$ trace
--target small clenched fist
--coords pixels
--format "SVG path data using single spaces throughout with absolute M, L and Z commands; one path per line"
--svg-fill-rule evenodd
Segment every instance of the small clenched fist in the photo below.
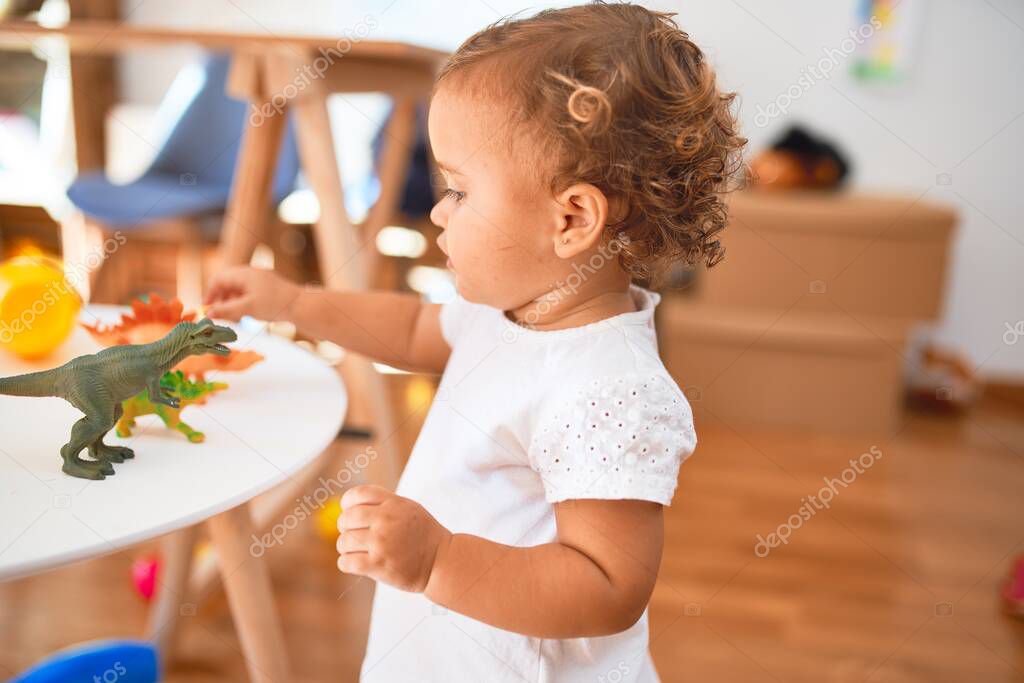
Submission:
M 423 592 L 427 587 L 439 550 L 449 542 L 452 534 L 439 523 L 417 502 L 397 495 L 379 486 L 363 485 L 351 488 L 342 496 L 341 505 L 343 512 L 338 521 L 339 536 L 337 547 L 339 553 L 338 568 L 344 572 L 368 577 L 406 591 Z

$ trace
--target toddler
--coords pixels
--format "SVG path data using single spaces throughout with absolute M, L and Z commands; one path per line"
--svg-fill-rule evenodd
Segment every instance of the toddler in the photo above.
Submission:
M 659 359 L 653 318 L 661 296 L 651 291 L 672 265 L 716 262 L 723 252 L 716 238 L 727 220 L 722 195 L 738 170 L 743 143 L 730 108 L 734 95 L 721 93 L 702 53 L 666 14 L 627 4 L 590 4 L 500 22 L 467 39 L 438 76 L 428 118 L 430 145 L 447 187 L 431 214 L 459 294 L 441 306 L 404 293 L 325 291 L 298 287 L 267 271 L 239 268 L 218 274 L 206 296 L 210 316 L 292 320 L 300 330 L 393 366 L 441 375 L 436 396 L 396 491 L 360 485 L 345 492 L 338 545 L 340 570 L 374 579 L 377 586 L 362 677 L 364 681 L 657 681 L 648 650 L 647 604 L 656 583 L 663 544 L 663 509 L 673 499 L 679 466 L 697 445 L 689 405 Z

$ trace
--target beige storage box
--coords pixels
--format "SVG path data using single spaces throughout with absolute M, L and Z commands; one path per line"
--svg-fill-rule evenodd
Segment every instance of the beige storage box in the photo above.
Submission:
M 926 322 L 940 317 L 945 285 L 947 257 L 956 217 L 954 210 L 917 197 L 811 192 L 777 193 L 751 190 L 736 193 L 730 197 L 730 223 L 720 238 L 727 251 L 724 262 L 701 275 L 696 295 L 700 302 L 716 306 L 784 310 L 795 304 L 795 310 L 842 312 L 858 317 L 876 315 Z
M 777 310 L 745 311 L 697 305 L 669 293 L 658 308 L 659 348 L 666 365 L 688 397 L 698 420 L 721 421 L 735 428 L 753 425 L 807 428 L 817 430 L 890 434 L 901 424 L 904 364 L 901 354 L 905 346 L 907 326 L 898 322 L 873 320 L 866 326 L 841 313 L 815 313 Z

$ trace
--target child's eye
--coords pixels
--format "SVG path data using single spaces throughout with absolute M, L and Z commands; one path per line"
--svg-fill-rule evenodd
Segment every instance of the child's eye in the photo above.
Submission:
M 461 202 L 465 198 L 466 194 L 464 191 L 460 191 L 454 190 L 450 188 L 446 188 L 443 192 L 443 197 L 446 198 L 450 197 L 455 199 L 456 203 Z

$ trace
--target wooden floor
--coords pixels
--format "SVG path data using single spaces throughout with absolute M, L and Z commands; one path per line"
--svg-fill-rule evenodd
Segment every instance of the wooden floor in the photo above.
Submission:
M 651 606 L 651 649 L 663 681 L 957 681 L 1024 681 L 1024 622 L 1000 614 L 998 594 L 1012 557 L 1024 550 L 1024 416 L 989 404 L 965 420 L 914 415 L 891 437 L 833 436 L 733 428 L 706 417 L 699 419 L 700 450 L 684 467 L 674 504 L 667 512 L 667 544 L 661 573 Z M 58 648 L 92 638 L 143 634 L 146 606 L 134 595 L 129 578 L 130 562 L 150 545 L 0 586 L 0 676 L 10 675 Z M 364 644 L 373 585 L 338 574 L 333 546 L 307 522 L 268 555 L 296 681 L 355 681 Z M 168 673 L 168 682 L 245 680 L 244 668 L 224 597 L 219 595 L 187 618 L 181 642 L 181 658 Z M 803 498 L 818 491 L 874 445 L 882 455 L 845 487 L 839 484 L 830 508 L 800 519 Z M 756 557 L 755 542 L 789 521 L 794 525 L 787 543 Z M 409 417 L 400 436 L 407 449 L 424 412 L 403 410 Z M 397 405 L 411 405 L 400 391 L 411 386 L 409 378 L 395 380 Z

